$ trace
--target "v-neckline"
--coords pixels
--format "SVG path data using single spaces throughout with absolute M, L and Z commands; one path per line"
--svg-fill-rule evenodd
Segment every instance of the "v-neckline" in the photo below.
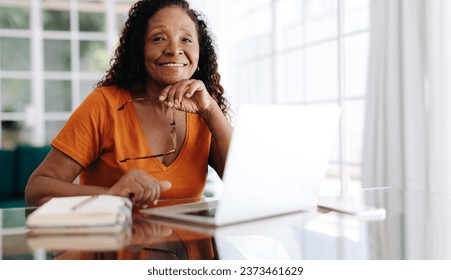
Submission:
M 174 161 L 168 165 L 166 165 L 158 158 L 151 158 L 146 160 L 152 160 L 156 162 L 162 171 L 167 172 L 175 168 L 178 163 L 183 155 L 185 148 L 185 144 L 189 136 L 189 129 L 188 129 L 190 121 L 189 114 L 185 113 L 185 126 L 186 124 L 185 132 L 185 136 L 182 142 L 182 146 L 180 147 L 180 151 Z M 139 128 L 140 140 L 145 146 L 146 154 L 151 155 L 153 154 L 141 123 L 139 119 L 135 105 L 132 101 L 130 105 L 132 109 L 130 113 L 135 125 Z M 132 99 L 133 97 L 129 91 L 129 98 Z

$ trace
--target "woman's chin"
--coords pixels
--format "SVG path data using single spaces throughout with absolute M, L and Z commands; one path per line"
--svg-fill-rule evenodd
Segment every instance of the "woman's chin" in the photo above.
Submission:
M 188 73 L 175 73 L 172 75 L 166 75 L 156 79 L 153 80 L 155 80 L 160 84 L 164 85 L 165 86 L 173 85 L 184 80 L 188 80 L 193 76 Z

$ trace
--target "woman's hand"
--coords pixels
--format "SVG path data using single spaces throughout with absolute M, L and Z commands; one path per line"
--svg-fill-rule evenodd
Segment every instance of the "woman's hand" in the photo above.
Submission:
M 121 179 L 109 189 L 108 194 L 126 197 L 130 198 L 133 203 L 139 205 L 156 204 L 160 196 L 161 192 L 165 191 L 171 188 L 171 183 L 168 181 L 159 181 L 155 178 L 149 174 L 142 170 L 136 169 L 132 169 L 123 175 Z
M 162 91 L 160 95 L 159 100 L 165 102 L 166 106 L 172 107 L 178 110 L 187 112 L 192 113 L 196 113 L 204 117 L 208 114 L 212 107 L 215 102 L 207 90 L 205 85 L 202 81 L 198 80 L 190 79 L 192 80 L 183 80 L 173 85 L 167 87 Z

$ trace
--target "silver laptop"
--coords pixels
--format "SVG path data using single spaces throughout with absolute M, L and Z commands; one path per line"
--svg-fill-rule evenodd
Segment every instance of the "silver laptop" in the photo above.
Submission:
M 332 145 L 336 137 L 339 118 L 339 108 L 330 106 L 304 105 L 243 105 L 237 112 L 235 125 L 223 178 L 224 188 L 221 198 L 217 200 L 153 208 L 142 210 L 143 213 L 164 217 L 210 225 L 219 226 L 300 211 L 316 209 L 318 201 L 319 189 L 324 177 Z

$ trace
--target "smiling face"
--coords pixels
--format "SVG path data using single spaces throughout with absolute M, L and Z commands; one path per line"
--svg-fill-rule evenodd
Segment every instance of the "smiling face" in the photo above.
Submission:
M 144 42 L 144 59 L 145 65 L 148 75 L 148 84 L 151 88 L 158 87 L 163 87 L 174 84 L 184 79 L 189 79 L 195 72 L 198 64 L 199 56 L 199 43 L 198 36 L 195 24 L 184 10 L 177 7 L 167 7 L 157 12 L 148 22 L 146 36 Z

